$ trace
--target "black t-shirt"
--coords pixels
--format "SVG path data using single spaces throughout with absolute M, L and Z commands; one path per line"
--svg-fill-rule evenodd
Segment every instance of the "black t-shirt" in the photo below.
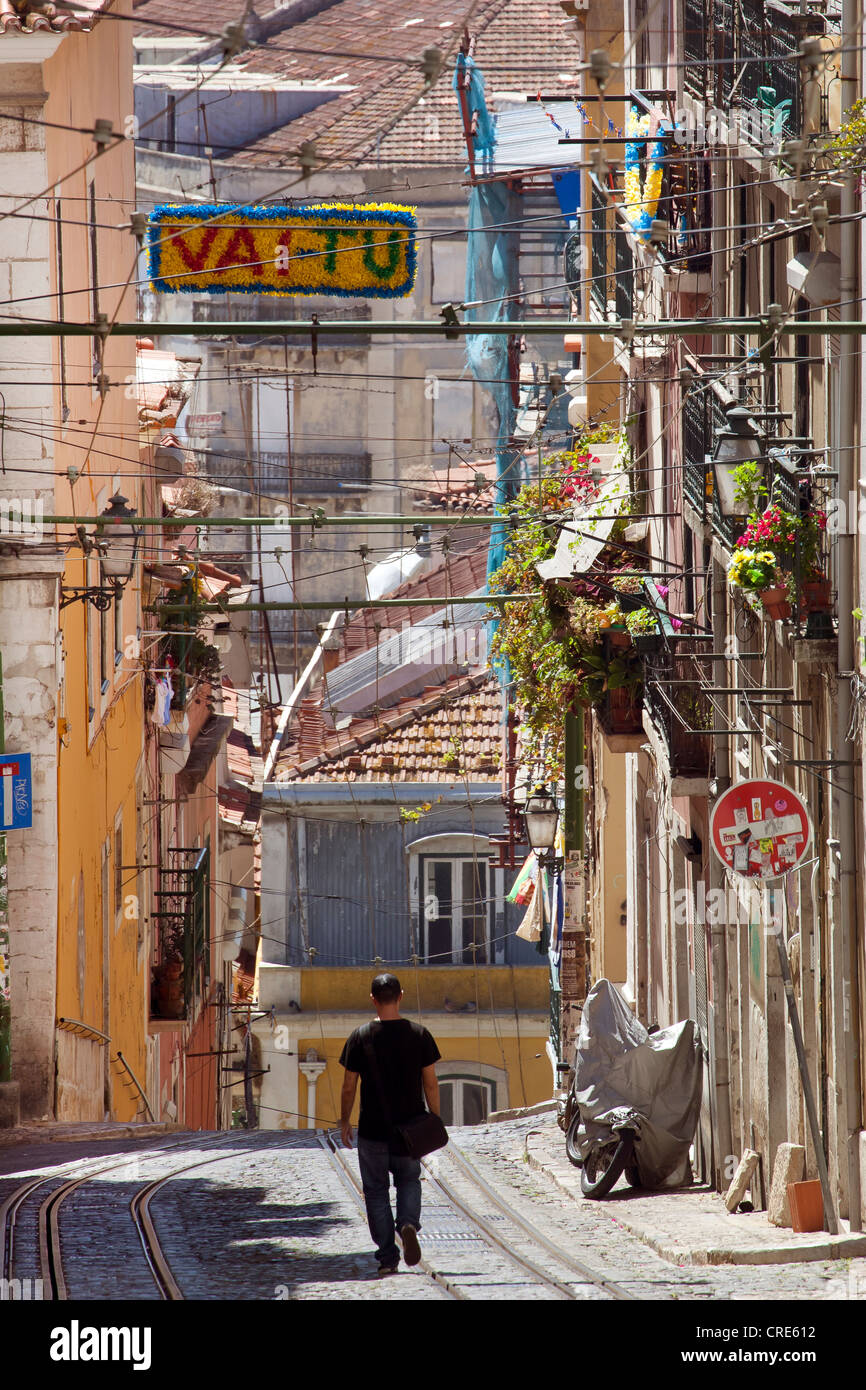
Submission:
M 386 1141 L 394 1139 L 383 1113 L 379 1088 L 370 1072 L 369 1061 L 364 1046 L 364 1029 L 369 1030 L 392 1123 L 399 1125 L 423 1113 L 426 1107 L 423 1092 L 422 1069 L 436 1062 L 441 1055 L 432 1036 L 426 1028 L 407 1019 L 377 1020 L 354 1031 L 347 1041 L 340 1057 L 341 1066 L 361 1076 L 361 1101 L 358 1135 L 364 1139 Z

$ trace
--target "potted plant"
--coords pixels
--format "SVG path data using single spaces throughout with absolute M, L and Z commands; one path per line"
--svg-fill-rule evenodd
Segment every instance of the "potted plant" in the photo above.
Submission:
M 661 638 L 661 633 L 656 616 L 650 608 L 643 607 L 626 614 L 625 621 L 636 651 L 640 655 L 646 655 L 658 649 Z
M 153 969 L 153 994 L 154 1016 L 165 1019 L 182 1019 L 185 1013 L 184 966 L 182 958 L 173 954 L 160 961 Z
M 171 918 L 161 933 L 161 958 L 152 970 L 152 1003 L 154 1016 L 163 1019 L 183 1019 L 186 1010 L 184 951 L 185 938 L 182 920 Z
M 740 539 L 728 573 L 730 583 L 758 593 L 766 612 L 773 619 L 790 618 L 793 602 L 801 599 L 795 589 L 794 573 L 798 570 L 807 577 L 800 588 L 808 584 L 813 601 L 825 608 L 829 605 L 829 585 L 821 572 L 821 551 L 823 534 L 826 528 L 826 513 L 820 509 L 795 514 L 772 502 L 759 514 L 754 511 Z M 748 478 L 742 485 L 748 487 Z
M 744 592 L 756 594 L 770 617 L 774 619 L 791 617 L 791 609 L 784 577 L 781 573 L 774 551 L 769 549 L 757 550 L 741 546 L 735 551 L 728 569 L 728 581 L 734 587 L 740 587 Z
M 630 631 L 627 626 L 626 616 L 623 612 L 618 602 L 614 601 L 600 610 L 598 616 L 598 629 L 606 639 L 611 649 L 625 649 L 631 646 L 632 641 Z
M 801 582 L 801 612 L 808 613 L 829 611 L 831 604 L 831 581 L 819 571 L 814 571 Z

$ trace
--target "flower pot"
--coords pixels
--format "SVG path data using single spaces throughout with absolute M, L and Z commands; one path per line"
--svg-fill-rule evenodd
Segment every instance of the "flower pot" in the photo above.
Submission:
M 617 649 L 626 649 L 632 645 L 632 638 L 630 633 L 625 629 L 612 627 L 606 630 L 604 634 L 607 638 L 611 647 Z
M 620 733 L 624 734 L 639 733 L 643 730 L 640 706 L 633 691 L 625 686 L 606 692 L 606 705 L 603 716 L 603 722 L 609 732 L 615 734 Z
M 154 1016 L 164 1019 L 183 1019 L 185 1012 L 184 983 L 184 969 L 182 961 L 168 960 L 155 967 L 153 979 L 153 994 Z
M 779 586 L 760 592 L 759 597 L 766 613 L 773 620 L 782 620 L 790 618 L 792 610 L 785 587 Z
M 827 578 L 822 577 L 818 579 L 804 580 L 801 585 L 801 610 L 806 613 L 827 611 L 830 607 L 831 593 L 831 581 Z

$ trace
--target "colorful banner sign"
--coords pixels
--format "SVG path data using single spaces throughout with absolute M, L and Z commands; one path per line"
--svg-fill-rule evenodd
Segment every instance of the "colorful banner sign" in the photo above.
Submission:
M 274 295 L 313 295 L 371 298 L 403 297 L 411 293 L 416 275 L 415 210 L 390 204 L 326 204 L 310 207 L 197 205 L 162 205 L 155 208 L 148 223 L 149 273 L 154 290 L 161 293 L 224 293 L 230 291 Z

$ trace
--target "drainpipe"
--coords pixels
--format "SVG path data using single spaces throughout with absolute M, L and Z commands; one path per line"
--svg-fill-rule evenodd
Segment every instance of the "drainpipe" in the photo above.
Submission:
M 725 910 L 722 923 L 714 922 L 710 927 L 711 961 L 713 988 L 713 1061 L 712 1092 L 714 1099 L 716 1152 L 714 1168 L 717 1187 L 722 1190 L 726 1158 L 734 1154 L 730 1099 L 730 1076 L 727 949 L 727 914 Z M 713 647 L 716 652 L 725 652 L 727 636 L 727 586 L 725 572 L 715 559 L 712 566 L 712 605 Z M 716 795 L 720 797 L 730 785 L 730 741 L 725 735 L 714 735 L 714 759 Z M 724 869 L 708 845 L 709 883 L 711 889 L 727 887 Z M 719 689 L 728 685 L 727 662 L 716 659 L 713 670 L 713 683 Z M 696 923 L 695 930 L 704 930 L 703 924 Z
M 855 744 L 848 738 L 853 712 L 852 676 L 857 666 L 852 609 L 856 606 L 854 584 L 856 530 L 845 526 L 837 536 L 837 566 L 839 611 L 837 711 L 833 775 L 838 833 L 838 931 L 831 936 L 833 991 L 841 990 L 841 998 L 834 999 L 834 1073 L 845 1098 L 840 1119 L 840 1169 L 843 1165 L 842 1146 L 847 1149 L 848 1216 L 852 1232 L 862 1230 L 859 1158 L 860 1103 L 859 1008 L 857 944 L 855 789 Z M 838 478 L 838 495 L 847 504 L 857 485 L 855 407 L 858 394 L 858 368 L 859 340 L 843 331 L 840 344 L 838 435 L 835 464 Z M 855 320 L 860 306 L 856 304 L 859 224 L 852 220 L 858 209 L 853 174 L 844 179 L 840 201 L 840 322 Z M 858 98 L 857 45 L 843 38 L 841 54 L 841 99 L 843 114 Z M 842 36 L 860 33 L 860 0 L 842 0 Z M 844 1048 L 844 1077 L 839 1053 Z

